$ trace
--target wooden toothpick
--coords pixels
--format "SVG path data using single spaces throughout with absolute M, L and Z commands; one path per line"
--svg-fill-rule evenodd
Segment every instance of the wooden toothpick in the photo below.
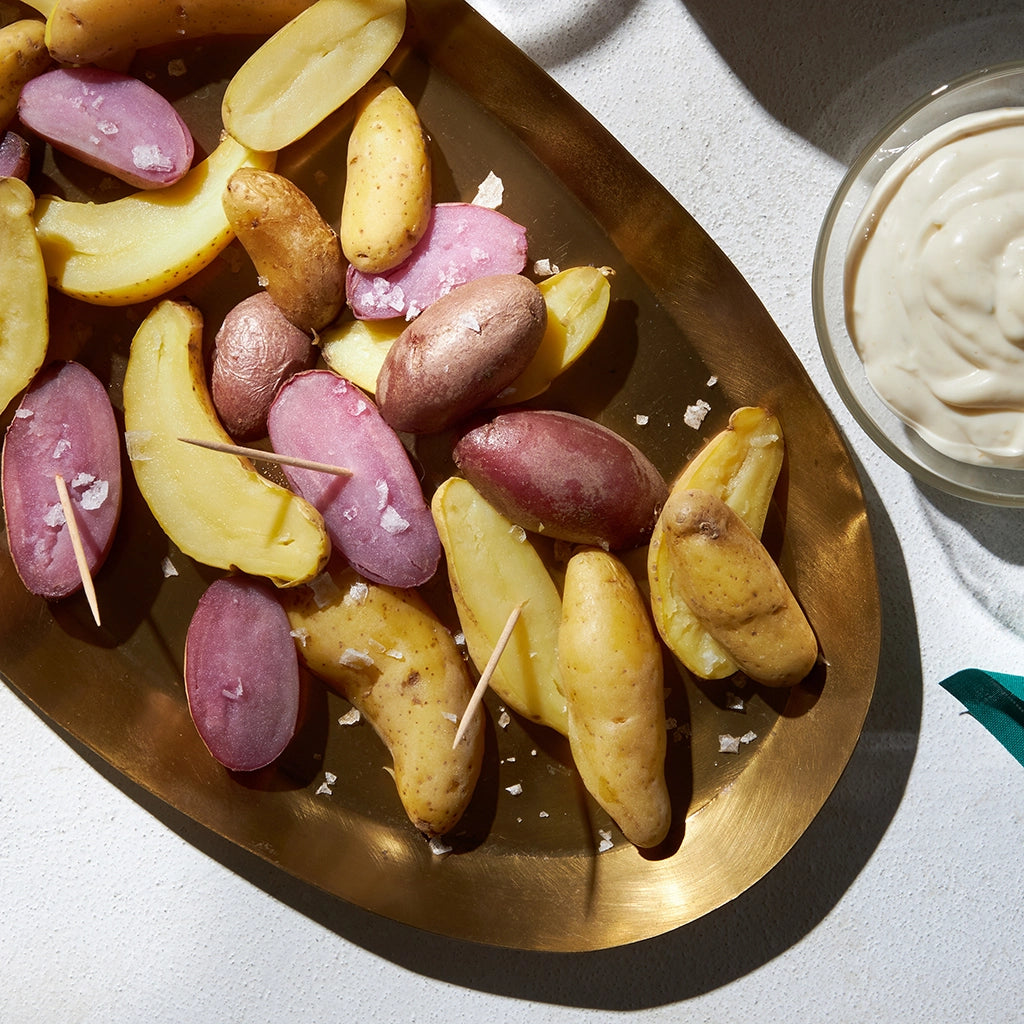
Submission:
M 474 713 L 481 702 L 503 651 L 506 647 L 526 601 L 524 600 L 512 609 L 484 670 L 480 677 L 461 719 L 452 745 L 453 749 L 458 745 L 464 734 Z
M 95 589 L 70 496 L 63 476 L 57 473 L 55 480 L 60 501 L 75 556 L 77 566 L 87 600 L 97 626 L 101 626 L 101 621 Z
M 352 476 L 351 470 L 346 468 L 296 457 L 221 442 L 190 438 L 178 437 L 179 441 L 214 451 L 237 455 L 260 461 L 286 465 L 342 476 Z

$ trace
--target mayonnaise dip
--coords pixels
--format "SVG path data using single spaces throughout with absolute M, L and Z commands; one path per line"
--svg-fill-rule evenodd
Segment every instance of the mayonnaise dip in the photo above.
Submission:
M 900 154 L 875 186 L 854 229 L 845 267 L 846 323 L 872 386 L 891 409 L 934 448 L 959 461 L 975 464 L 1024 467 L 1024 107 L 1003 108 L 962 116 L 928 134 Z

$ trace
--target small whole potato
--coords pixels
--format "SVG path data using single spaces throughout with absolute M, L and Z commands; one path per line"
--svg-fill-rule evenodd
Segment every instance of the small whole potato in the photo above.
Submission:
M 267 290 L 287 318 L 303 331 L 315 332 L 328 325 L 339 313 L 344 303 L 346 265 L 337 233 L 326 222 L 309 196 L 287 178 L 273 171 L 252 167 L 243 167 L 232 174 L 222 196 L 223 209 L 232 229 L 251 259 Z
M 466 431 L 455 444 L 453 459 L 465 477 L 506 517 L 523 528 L 558 539 L 617 551 L 637 546 L 649 536 L 668 493 L 667 484 L 655 466 L 637 448 L 609 428 L 580 416 L 561 411 L 523 409 L 502 413 Z
M 248 441 L 266 435 L 269 409 L 281 385 L 296 373 L 311 368 L 315 362 L 317 351 L 310 337 L 287 319 L 267 292 L 259 292 L 242 300 L 227 314 L 214 340 L 211 371 L 211 393 L 216 410 L 225 428 L 237 441 Z
M 376 397 L 382 415 L 395 430 L 426 434 L 448 428 L 491 400 L 516 379 L 533 358 L 544 335 L 548 312 L 542 293 L 529 279 L 517 274 L 497 274 L 465 283 L 430 305 L 402 333 L 388 352 L 377 380 Z

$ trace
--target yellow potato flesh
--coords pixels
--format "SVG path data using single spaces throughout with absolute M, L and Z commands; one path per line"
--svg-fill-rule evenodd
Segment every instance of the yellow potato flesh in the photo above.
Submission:
M 344 569 L 323 576 L 311 586 L 293 589 L 281 595 L 301 657 L 310 671 L 333 686 L 364 715 L 389 749 L 394 761 L 394 776 L 402 806 L 415 826 L 428 835 L 442 835 L 454 827 L 470 802 L 481 768 L 484 744 L 483 712 L 478 707 L 458 744 L 453 748 L 456 731 L 473 693 L 472 681 L 452 637 L 416 592 L 386 587 L 363 580 L 354 570 Z
M 528 400 L 544 392 L 556 377 L 575 363 L 595 339 L 603 326 L 609 305 L 611 289 L 607 274 L 599 268 L 582 266 L 568 269 L 539 282 L 538 286 L 544 297 L 548 312 L 545 334 L 535 355 L 521 376 L 491 404 L 495 406 L 503 406 Z
M 383 363 L 391 346 L 408 324 L 403 317 L 382 320 L 345 320 L 324 330 L 320 335 L 320 347 L 322 356 L 329 367 L 371 395 L 375 393 L 377 381 Z
M 48 293 L 45 270 L 32 219 L 34 197 L 30 188 L 18 178 L 0 178 L 0 265 L 3 269 L 0 279 L 0 412 L 29 384 L 45 360 L 48 343 Z
M 392 269 L 407 258 L 427 228 L 431 210 L 431 168 L 427 142 L 415 108 L 388 76 L 381 74 L 365 86 L 350 134 L 347 157 L 347 174 L 341 218 L 341 238 L 346 259 L 361 272 L 379 273 Z
M 469 652 L 479 672 L 485 667 L 514 607 L 525 601 L 515 630 L 496 667 L 490 686 L 509 707 L 531 720 L 552 727 L 564 735 L 569 731 L 566 705 L 558 683 L 557 644 L 562 600 L 547 568 L 525 534 L 486 502 L 466 480 L 449 477 L 434 493 L 431 508 L 446 556 L 450 586 Z
M 0 28 L 0 132 L 7 128 L 17 112 L 19 98 L 22 88 L 27 82 L 47 69 L 51 63 L 51 57 L 44 43 L 45 27 L 41 20 L 28 18 L 19 20 Z
M 253 152 L 226 135 L 212 154 L 173 186 L 158 190 L 146 190 L 103 204 L 67 201 L 50 195 L 40 197 L 35 208 L 36 229 L 50 284 L 58 290 L 92 304 L 118 306 L 153 300 L 189 279 L 214 260 L 235 237 L 220 201 L 229 177 L 241 167 L 273 167 L 274 154 Z
M 672 491 L 663 511 L 666 549 L 681 596 L 707 631 L 722 645 L 740 669 L 753 680 L 772 686 L 790 686 L 807 676 L 817 659 L 818 647 L 813 631 L 776 564 L 759 540 L 732 509 L 713 494 L 696 489 Z
M 671 822 L 671 803 L 665 777 L 666 729 L 662 653 L 643 597 L 626 566 L 609 553 L 593 548 L 574 553 L 567 566 L 558 643 L 560 676 L 568 707 L 569 740 L 573 758 L 586 788 L 616 822 L 628 840 L 641 847 L 652 847 L 664 840 Z
M 379 71 L 402 37 L 406 20 L 405 0 L 319 0 L 271 36 L 239 69 L 229 83 L 221 106 L 224 127 L 243 144 L 255 150 L 276 151 L 297 140 L 358 92 Z
M 780 424 L 774 415 L 761 407 L 742 407 L 733 413 L 728 427 L 714 437 L 690 462 L 673 485 L 673 492 L 697 488 L 714 494 L 735 510 L 755 535 L 760 536 L 784 456 L 784 443 Z M 719 679 L 737 672 L 738 665 L 703 626 L 683 599 L 666 543 L 662 515 L 653 530 L 648 551 L 648 573 L 654 622 L 665 643 L 685 667 L 700 678 Z
M 135 479 L 158 524 L 184 554 L 211 566 L 267 577 L 280 587 L 300 583 L 317 576 L 327 559 L 330 547 L 321 515 L 303 499 L 259 475 L 247 460 L 181 442 L 180 437 L 225 443 L 232 441 L 217 419 L 206 384 L 202 350 L 202 319 L 197 309 L 165 299 L 142 322 L 133 340 L 125 375 L 123 395 L 126 439 Z

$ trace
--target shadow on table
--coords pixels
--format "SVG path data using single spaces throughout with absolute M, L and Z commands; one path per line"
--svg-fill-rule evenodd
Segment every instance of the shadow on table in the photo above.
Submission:
M 830 799 L 788 855 L 764 878 L 726 906 L 668 934 L 620 948 L 580 954 L 554 954 L 504 950 L 431 935 L 384 919 L 321 893 L 205 829 L 115 772 L 107 763 L 72 739 L 67 740 L 92 767 L 190 844 L 273 897 L 350 942 L 411 972 L 464 988 L 534 1002 L 612 1011 L 628 1011 L 672 1004 L 709 992 L 752 972 L 795 945 L 830 913 L 866 864 L 889 825 L 900 802 L 916 751 L 922 704 L 922 680 L 914 613 L 906 568 L 895 532 L 876 494 L 866 494 L 872 521 L 882 603 L 882 643 L 876 687 L 860 742 Z M 494 914 L 507 912 L 496 904 Z
M 768 4 L 752 4 L 747 0 L 680 0 L 728 65 L 756 99 L 774 118 L 846 165 L 886 122 L 918 97 L 949 80 L 991 63 L 1020 59 L 1024 12 L 1019 0 L 956 0 L 941 4 L 920 0 L 838 3 L 819 0 L 789 0 Z

